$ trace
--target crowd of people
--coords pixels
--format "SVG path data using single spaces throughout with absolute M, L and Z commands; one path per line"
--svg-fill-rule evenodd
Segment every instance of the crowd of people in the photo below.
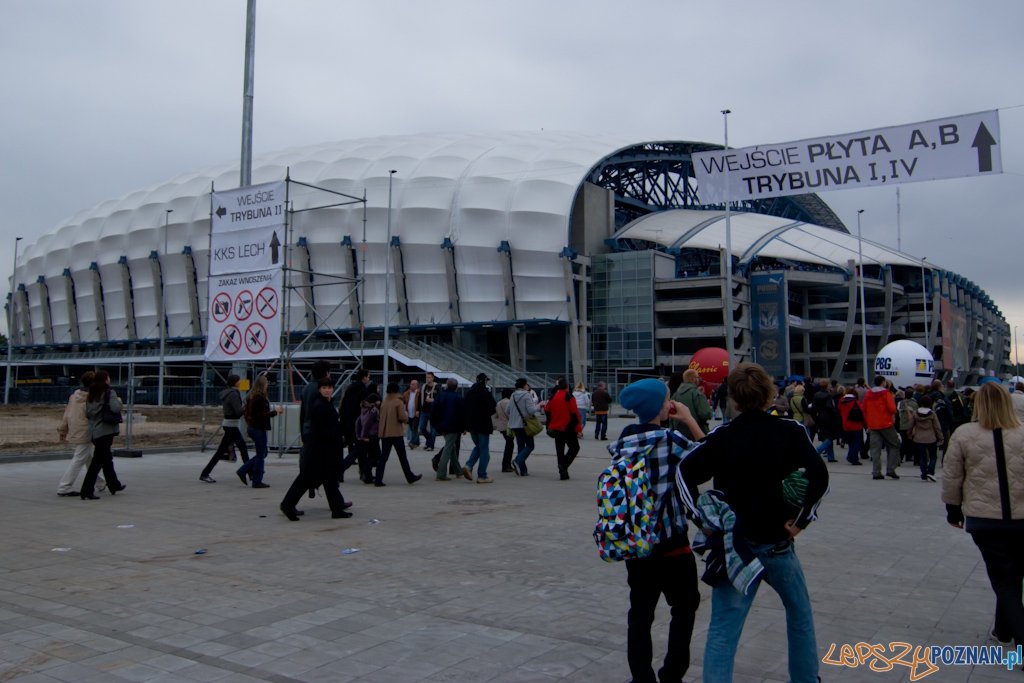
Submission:
M 811 602 L 794 539 L 816 519 L 817 508 L 830 487 L 826 461 L 835 461 L 835 444 L 845 444 L 849 465 L 860 465 L 866 445 L 875 479 L 900 478 L 895 469 L 904 461 L 915 461 L 923 481 L 934 482 L 939 450 L 944 453 L 941 497 L 949 525 L 968 531 L 983 557 L 997 603 L 993 638 L 1024 645 L 1024 383 L 1011 393 L 996 382 L 959 393 L 952 382 L 896 388 L 882 375 L 846 388 L 835 382 L 794 378 L 782 388 L 756 363 L 740 363 L 709 401 L 698 372 L 675 373 L 666 381 L 645 378 L 622 389 L 618 402 L 637 416 L 608 447 L 613 463 L 599 478 L 597 544 L 619 543 L 614 559 L 625 559 L 630 605 L 627 621 L 627 658 L 634 682 L 681 681 L 690 665 L 689 648 L 700 598 L 695 553 L 705 558 L 704 582 L 712 586 L 711 616 L 704 653 L 703 676 L 708 683 L 731 682 L 736 651 L 747 614 L 762 582 L 777 592 L 785 607 L 790 681 L 817 682 L 819 662 Z M 606 440 L 611 397 L 602 382 L 592 394 L 560 377 L 544 402 L 524 378 L 495 398 L 484 373 L 463 396 L 454 378 L 442 385 L 428 372 L 423 385 L 388 383 L 382 396 L 364 368 L 337 396 L 328 361 L 317 361 L 300 396 L 300 470 L 279 505 L 288 520 L 300 520 L 299 499 L 322 487 L 334 519 L 352 516 L 338 486 L 354 464 L 364 485 L 383 486 L 387 461 L 394 450 L 409 485 L 423 478 L 410 467 L 406 449 L 436 450 L 438 434 L 444 442 L 431 461 L 435 481 L 470 480 L 489 485 L 490 438 L 496 429 L 504 438 L 501 471 L 527 477 L 535 437 L 545 430 L 554 441 L 559 478 L 567 480 L 590 409 L 595 415 L 594 439 Z M 70 397 L 58 431 L 76 450 L 59 486 L 58 495 L 94 500 L 105 487 L 112 494 L 124 489 L 113 467 L 110 446 L 119 429 L 121 401 L 111 389 L 106 371 L 84 373 L 81 388 Z M 237 376 L 230 375 L 221 394 L 224 436 L 199 480 L 213 484 L 212 471 L 234 445 L 243 463 L 235 472 L 243 484 L 262 489 L 270 419 L 282 411 L 269 403 L 266 376 L 257 377 L 243 402 Z M 652 624 L 662 595 L 671 608 L 667 654 L 657 676 L 652 666 Z M 624 534 L 618 505 L 631 497 L 630 505 L 648 506 L 649 516 L 628 517 L 632 525 Z M 622 541 L 645 525 L 649 534 L 621 551 Z M 463 434 L 469 434 L 474 449 L 461 465 L 460 447 Z M 256 449 L 251 459 L 241 432 L 242 420 Z M 79 492 L 72 487 L 82 468 L 88 469 Z M 711 429 L 716 407 L 722 411 L 722 424 Z M 630 471 L 630 485 L 612 475 Z M 616 530 L 606 539 L 607 519 Z
M 864 378 L 859 378 L 853 386 L 846 387 L 835 381 L 792 378 L 786 387 L 777 386 L 771 409 L 775 414 L 791 418 L 803 424 L 812 442 L 816 437 L 820 444 L 816 450 L 830 462 L 835 462 L 835 445 L 843 445 L 848 449 L 846 458 L 850 465 L 861 466 L 865 458 L 871 461 L 873 480 L 900 479 L 896 469 L 904 462 L 911 462 L 918 467 L 922 481 L 934 482 L 939 450 L 945 452 L 951 436 L 958 428 L 973 421 L 976 392 L 970 387 L 958 392 L 954 381 L 935 380 L 928 385 L 920 384 L 898 388 L 884 376 L 877 376 L 870 388 Z M 1019 406 L 1019 413 L 1024 417 L 1024 384 L 1011 399 Z
M 730 373 L 725 386 L 722 424 L 707 434 L 697 418 L 712 409 L 699 389 L 700 377 L 673 376 L 669 381 L 643 380 L 627 387 L 618 397 L 622 406 L 635 412 L 639 423 L 626 427 L 611 449 L 612 464 L 599 481 L 599 504 L 618 514 L 615 502 L 631 496 L 624 489 L 615 496 L 602 489 L 624 463 L 636 482 L 636 468 L 642 468 L 650 484 L 645 496 L 653 500 L 652 544 L 622 545 L 623 528 L 604 538 L 608 520 L 600 517 L 594 539 L 599 543 L 621 542 L 630 590 L 626 654 L 634 682 L 681 681 L 689 666 L 689 647 L 699 598 L 694 554 L 704 555 L 705 571 L 701 580 L 712 586 L 711 615 L 703 661 L 703 679 L 711 683 L 731 682 L 738 641 L 756 592 L 763 582 L 778 593 L 786 612 L 789 679 L 796 683 L 817 682 L 819 661 L 811 603 L 794 539 L 816 518 L 816 509 L 830 486 L 826 460 L 834 460 L 834 442 L 847 444 L 850 464 L 858 466 L 866 428 L 874 479 L 899 478 L 894 469 L 906 458 L 919 466 L 922 480 L 933 481 L 939 447 L 944 450 L 941 500 L 946 504 L 947 523 L 970 533 L 984 560 L 997 603 L 992 637 L 1002 643 L 1024 643 L 1024 383 L 1010 391 L 991 381 L 975 392 L 939 382 L 898 389 L 880 375 L 870 388 L 864 378 L 848 388 L 826 381 L 793 380 L 783 389 L 756 364 L 742 363 Z M 667 654 L 656 676 L 652 666 L 651 625 L 661 595 L 671 608 Z M 886 451 L 886 475 L 881 474 L 883 447 Z M 698 487 L 710 480 L 713 488 L 700 493 Z

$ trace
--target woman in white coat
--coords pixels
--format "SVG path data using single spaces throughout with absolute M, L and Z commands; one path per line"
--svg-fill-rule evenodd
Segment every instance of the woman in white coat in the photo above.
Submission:
M 975 422 L 962 425 L 953 432 L 944 458 L 942 500 L 946 505 L 948 523 L 969 532 L 982 555 L 996 599 L 995 627 L 992 633 L 1000 642 L 1015 641 L 1015 645 L 1024 645 L 1024 486 L 1024 426 L 1016 414 L 1008 391 L 996 382 L 988 382 L 975 395 Z

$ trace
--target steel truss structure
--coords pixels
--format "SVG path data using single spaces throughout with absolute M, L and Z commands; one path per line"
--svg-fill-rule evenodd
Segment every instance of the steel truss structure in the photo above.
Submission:
M 704 205 L 700 200 L 691 155 L 696 152 L 721 149 L 721 145 L 692 142 L 651 142 L 627 148 L 608 157 L 592 170 L 586 180 L 615 193 L 615 220 L 617 229 L 642 216 L 662 210 L 681 209 L 723 210 L 724 205 Z M 844 232 L 849 232 L 840 219 L 816 194 L 740 202 L 733 205 L 732 210 L 776 216 L 823 226 Z

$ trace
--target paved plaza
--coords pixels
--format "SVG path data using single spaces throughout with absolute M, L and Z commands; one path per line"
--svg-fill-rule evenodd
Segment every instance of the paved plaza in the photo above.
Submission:
M 500 436 L 493 435 L 490 485 L 431 481 L 428 453 L 412 451 L 413 470 L 428 475 L 417 485 L 407 486 L 393 456 L 382 489 L 349 482 L 341 490 L 354 503 L 352 519 L 332 520 L 324 498 L 302 500 L 306 514 L 299 523 L 288 522 L 276 507 L 296 472 L 296 456 L 269 457 L 265 490 L 243 488 L 227 462 L 214 469 L 214 486 L 197 481 L 208 453 L 153 455 L 114 463 L 128 490 L 96 501 L 59 498 L 54 492 L 66 461 L 0 464 L 3 530 L 0 534 L 0 681 L 47 682 L 63 681 L 171 683 L 269 681 L 275 683 L 561 681 L 621 683 L 630 679 L 625 651 L 628 596 L 624 566 L 600 561 L 591 534 L 596 517 L 594 482 L 609 458 L 590 431 L 568 481 L 558 481 L 551 439 L 540 435 L 527 479 L 500 473 Z M 921 482 L 912 466 L 901 467 L 902 480 L 871 481 L 870 467 L 850 467 L 839 450 L 819 522 L 798 538 L 798 549 L 813 599 L 820 657 L 844 644 L 989 645 L 994 601 L 979 554 L 968 536 L 947 526 L 937 484 Z M 774 592 L 762 586 L 746 625 L 737 661 L 736 681 L 787 681 L 784 611 Z M 823 681 L 909 681 L 911 669 L 898 665 L 886 672 L 873 672 L 868 663 L 855 667 L 821 665 Z M 996 666 L 942 666 L 928 682 L 1021 680 L 1022 674 Z M 710 589 L 701 583 L 702 600 L 691 650 L 693 663 L 686 679 L 698 681 L 710 610 Z M 664 654 L 668 607 L 661 605 L 654 629 L 656 658 Z M 611 420 L 615 435 L 626 420 Z

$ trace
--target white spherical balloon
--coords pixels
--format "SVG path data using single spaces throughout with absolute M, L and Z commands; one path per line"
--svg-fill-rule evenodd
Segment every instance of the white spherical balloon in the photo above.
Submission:
M 876 375 L 886 376 L 895 386 L 900 388 L 917 384 L 931 382 L 934 378 L 934 359 L 927 349 L 918 343 L 908 340 L 899 340 L 886 345 L 877 355 L 874 370 Z

